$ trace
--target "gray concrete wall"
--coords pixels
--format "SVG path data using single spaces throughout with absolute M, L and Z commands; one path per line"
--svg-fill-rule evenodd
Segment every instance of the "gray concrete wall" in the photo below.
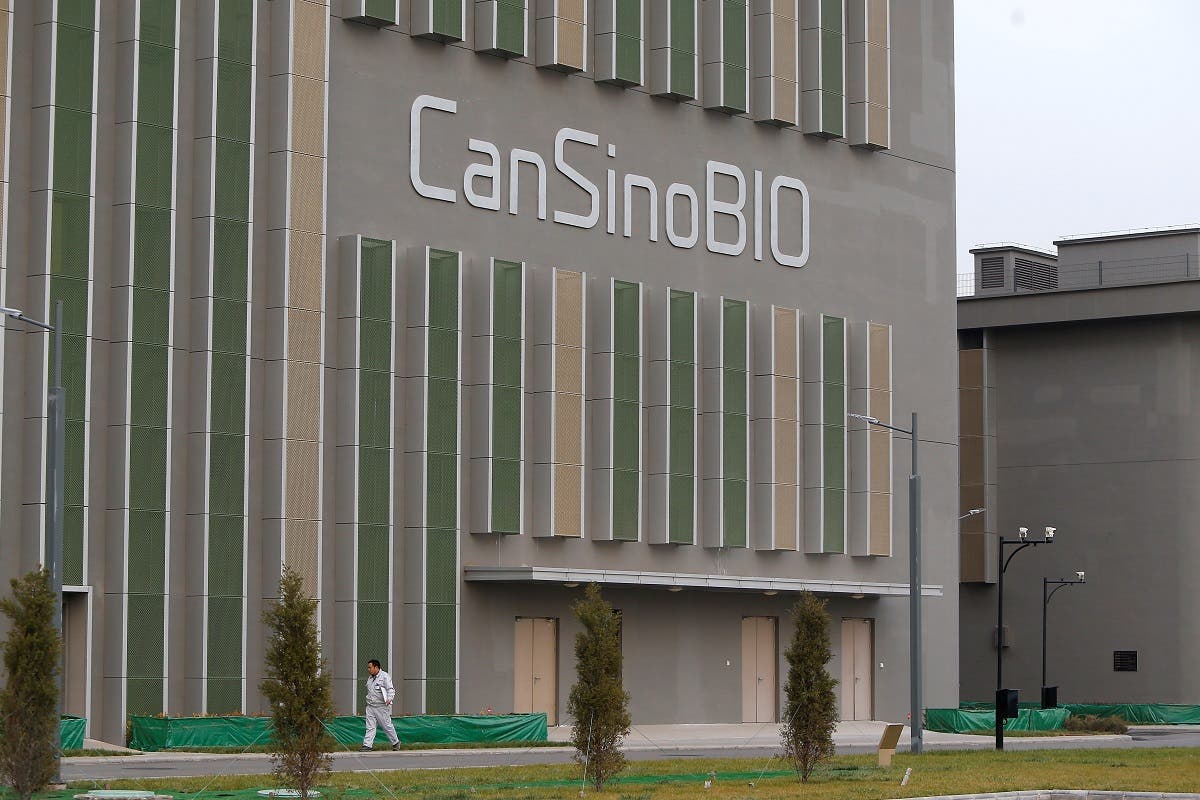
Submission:
M 1042 578 L 1072 578 L 1076 570 L 1086 570 L 1088 584 L 1062 589 L 1049 605 L 1048 682 L 1060 686 L 1059 701 L 1200 702 L 1200 681 L 1193 666 L 1200 655 L 1200 616 L 1196 612 L 1192 576 L 1200 562 L 1200 545 L 1193 533 L 1200 521 L 1194 497 L 1200 444 L 1194 399 L 1200 389 L 1200 346 L 1195 338 L 1200 321 L 1195 314 L 1156 319 L 1119 320 L 992 330 L 990 352 L 996 376 L 999 530 L 1010 539 L 1022 524 L 1035 534 L 1048 524 L 1059 528 L 1055 543 L 1018 553 L 1005 576 L 1005 619 L 1013 642 L 1005 655 L 1005 686 L 1019 689 L 1023 700 L 1037 701 L 1040 677 Z M 990 643 L 996 615 L 994 586 L 961 586 L 962 699 L 991 699 L 995 683 L 995 652 Z M 1113 672 L 1113 650 L 1138 650 L 1138 672 Z

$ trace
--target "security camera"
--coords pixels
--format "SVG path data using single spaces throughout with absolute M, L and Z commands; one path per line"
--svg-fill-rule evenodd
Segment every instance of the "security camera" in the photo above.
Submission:
M 1026 527 L 1020 527 L 1018 534 L 1019 538 L 1023 540 L 1028 538 L 1029 529 Z
M 1049 541 L 1053 539 L 1056 532 L 1056 528 L 1052 526 L 1045 526 L 1045 539 Z
M 1078 578 L 1081 582 L 1085 580 L 1085 572 L 1083 571 L 1077 571 L 1076 574 Z

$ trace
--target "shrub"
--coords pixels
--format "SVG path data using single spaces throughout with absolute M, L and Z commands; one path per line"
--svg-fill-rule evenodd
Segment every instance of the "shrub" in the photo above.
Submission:
M 323 722 L 334 714 L 331 692 L 331 680 L 318 638 L 316 619 L 317 602 L 304 594 L 302 578 L 286 566 L 280 581 L 280 599 L 263 613 L 263 620 L 271 632 L 265 659 L 267 676 L 260 688 L 270 705 L 275 748 L 272 753 L 273 771 L 279 780 L 298 791 L 301 798 L 308 798 L 308 792 L 318 779 L 330 773 L 331 759 L 327 752 L 330 741 Z
M 22 800 L 28 800 L 34 793 L 46 788 L 55 777 L 56 759 L 60 744 L 57 681 L 61 643 L 54 627 L 55 598 L 51 589 L 49 573 L 43 568 L 11 580 L 12 595 L 0 601 L 0 611 L 10 619 L 11 627 L 3 645 L 3 665 L 8 677 L 4 689 L 0 691 L 0 778 Z
M 1069 731 L 1076 732 L 1123 734 L 1128 734 L 1128 722 L 1122 718 L 1117 716 L 1100 717 L 1093 715 L 1069 715 L 1064 724 L 1064 728 Z
M 801 593 L 790 614 L 795 630 L 785 656 L 789 665 L 785 690 L 784 722 L 781 731 L 784 756 L 806 783 L 817 765 L 831 758 L 834 753 L 833 733 L 837 722 L 836 697 L 834 693 L 836 682 L 825 668 L 831 657 L 829 626 L 830 621 L 825 602 L 807 591 Z
M 592 782 L 598 792 L 602 790 L 605 782 L 624 768 L 626 761 L 620 749 L 624 737 L 629 733 L 631 721 L 628 709 L 629 695 L 622 687 L 619 619 L 609 603 L 604 600 L 597 585 L 593 583 L 587 586 L 584 598 L 572 605 L 572 610 L 585 629 L 576 635 L 575 644 L 577 679 L 569 694 L 567 712 L 573 720 L 572 744 L 576 750 L 573 758 L 584 767 L 584 779 Z

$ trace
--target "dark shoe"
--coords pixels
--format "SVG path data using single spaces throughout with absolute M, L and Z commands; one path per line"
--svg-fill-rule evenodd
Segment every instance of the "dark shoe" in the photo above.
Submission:
M 393 751 L 399 751 L 401 742 L 397 742 L 391 745 L 392 752 Z
M 374 749 L 373 748 L 366 745 L 364 745 L 359 748 L 360 752 L 370 752 Z

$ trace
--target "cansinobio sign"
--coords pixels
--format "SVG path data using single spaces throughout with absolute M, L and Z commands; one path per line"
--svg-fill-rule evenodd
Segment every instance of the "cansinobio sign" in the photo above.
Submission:
M 782 175 L 774 177 L 765 191 L 762 170 L 753 170 L 751 182 L 739 166 L 708 159 L 703 201 L 705 244 L 710 252 L 740 257 L 750 244 L 755 260 L 764 260 L 764 222 L 768 228 L 770 256 L 782 266 L 804 267 L 809 257 L 810 201 L 807 186 L 798 178 Z M 585 229 L 595 228 L 601 220 L 602 193 L 598 184 L 575 168 L 567 159 L 566 142 L 599 148 L 598 134 L 563 126 L 555 136 L 553 168 L 590 198 L 587 214 L 579 214 L 553 209 L 553 222 Z M 500 181 L 503 160 L 497 145 L 485 140 L 468 138 L 468 149 L 487 158 L 467 165 L 462 177 L 462 195 L 471 206 L 497 212 L 501 210 Z M 665 237 L 674 247 L 694 248 L 700 240 L 701 200 L 692 185 L 678 182 L 669 184 L 663 197 Z M 459 198 L 456 189 L 427 182 L 423 177 L 421 158 L 423 113 L 430 111 L 457 114 L 457 101 L 423 94 L 413 102 L 410 113 L 410 180 L 415 190 L 424 197 L 455 204 Z M 623 236 L 632 237 L 634 206 L 649 210 L 649 240 L 659 241 L 659 188 L 651 178 L 630 173 L 622 176 Z M 537 152 L 514 147 L 508 154 L 508 214 L 518 215 L 518 169 L 522 164 L 536 168 L 538 186 L 537 217 L 542 221 L 548 217 L 547 164 Z M 615 235 L 618 225 L 616 202 L 618 194 L 616 170 L 605 170 L 605 231 Z M 781 205 L 790 210 L 782 223 L 793 231 L 798 213 L 802 239 L 800 253 L 785 252 L 780 243 Z M 717 228 L 720 217 L 729 218 L 729 230 L 736 226 L 736 238 L 726 241 L 719 238 Z M 725 197 L 718 197 L 717 176 L 726 176 L 737 187 Z M 648 203 L 635 203 L 632 196 L 635 187 L 648 195 Z M 606 154 L 615 159 L 616 147 L 609 143 Z M 770 220 L 763 214 L 766 204 Z

